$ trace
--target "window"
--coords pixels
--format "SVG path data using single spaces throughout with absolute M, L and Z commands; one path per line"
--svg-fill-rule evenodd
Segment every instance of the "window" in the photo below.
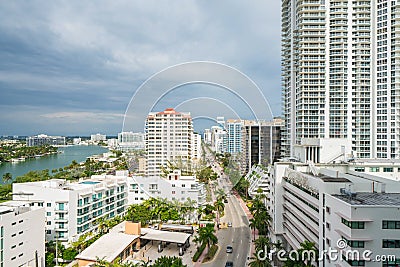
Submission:
M 382 229 L 400 229 L 400 221 L 393 221 L 383 220 L 382 223 Z
M 51 230 L 46 230 L 46 234 L 50 235 L 51 234 Z
M 363 167 L 355 167 L 355 171 L 358 172 L 365 172 L 365 168 Z
M 328 206 L 326 206 L 326 211 L 329 215 L 330 213 L 330 207 Z
M 355 221 L 347 221 L 346 219 L 342 218 L 341 220 L 343 224 L 347 226 L 352 229 L 365 229 L 365 222 Z
M 48 220 L 47 225 L 51 225 L 51 221 L 49 221 Z
M 383 172 L 393 172 L 393 167 L 384 167 L 383 170 Z
M 380 170 L 380 168 L 378 167 L 370 167 L 370 172 L 379 172 Z
M 46 212 L 46 216 L 51 216 L 51 212 Z
M 400 240 L 386 239 L 385 238 L 382 242 L 382 248 L 400 248 Z
M 326 227 L 329 231 L 330 229 L 330 223 L 327 222 L 326 225 Z
M 173 191 L 172 190 L 172 194 L 175 194 L 177 192 Z
M 20 220 L 19 223 L 23 223 L 23 220 Z
M 398 267 L 400 264 L 400 259 L 398 258 L 396 258 L 395 261 L 386 261 L 382 263 L 382 267 Z
M 47 203 L 46 205 L 47 207 L 51 207 L 51 203 Z

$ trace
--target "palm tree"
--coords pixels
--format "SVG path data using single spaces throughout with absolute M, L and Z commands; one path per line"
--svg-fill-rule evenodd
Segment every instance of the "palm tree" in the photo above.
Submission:
M 224 211 L 225 205 L 223 201 L 220 199 L 218 199 L 214 204 L 214 206 L 218 214 L 218 216 L 219 214 L 218 219 L 219 220 L 219 217 L 220 216 L 225 212 Z M 219 221 L 218 221 L 216 222 L 219 223 Z
M 2 179 L 4 183 L 10 183 L 8 182 L 12 181 L 12 174 L 8 172 L 4 174 L 3 173 Z
M 253 230 L 254 238 L 253 236 L 253 241 L 255 241 L 255 233 L 256 235 L 255 231 L 257 227 L 257 223 L 255 219 L 254 218 L 254 217 L 250 219 L 249 222 L 249 227 Z
M 101 235 L 109 231 L 108 225 L 104 217 L 99 217 L 101 218 L 96 219 L 97 226 L 97 230 Z
M 260 250 L 264 250 L 267 249 L 269 251 L 273 245 L 269 238 L 264 236 L 260 236 L 259 238 L 255 240 L 255 245 L 256 251 Z
M 218 239 L 216 235 L 214 234 L 215 230 L 214 225 L 212 224 L 207 224 L 206 226 L 199 229 L 199 241 L 200 239 L 202 244 L 205 243 L 207 244 L 208 249 L 210 249 L 211 245 L 217 244 L 218 243 Z
M 163 267 L 167 266 L 172 267 L 187 267 L 187 265 L 184 265 L 181 258 L 177 257 L 175 257 L 161 256 L 160 258 L 156 259 L 153 265 L 150 266 L 153 267 Z
M 215 193 L 217 197 L 217 199 L 220 199 L 225 200 L 226 198 L 226 193 L 222 188 L 218 188 L 220 189 L 217 189 Z
M 271 267 L 272 265 L 268 259 L 267 257 L 267 253 L 268 252 L 264 252 L 266 255 L 261 255 L 265 257 L 265 259 L 259 258 L 258 253 L 259 252 L 255 252 L 251 258 L 251 261 L 250 261 L 248 266 L 251 267 Z

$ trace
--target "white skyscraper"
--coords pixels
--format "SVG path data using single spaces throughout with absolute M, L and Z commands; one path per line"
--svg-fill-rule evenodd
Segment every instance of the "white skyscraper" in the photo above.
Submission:
M 345 138 L 351 142 L 354 155 L 359 158 L 400 158 L 400 136 L 400 15 L 400 1 L 376 0 L 369 1 L 359 0 L 350 1 L 342 0 L 282 0 L 282 57 L 283 107 L 286 124 L 284 135 L 284 154 L 293 156 L 293 146 L 300 143 L 302 138 Z
M 146 143 L 147 161 L 146 176 L 156 176 L 161 174 L 161 166 L 166 166 L 168 161 L 172 163 L 182 163 L 185 165 L 192 163 L 192 137 L 193 133 L 192 120 L 190 113 L 186 113 L 178 112 L 171 108 L 169 108 L 162 112 L 153 112 L 148 114 L 146 121 L 146 130 L 145 137 Z

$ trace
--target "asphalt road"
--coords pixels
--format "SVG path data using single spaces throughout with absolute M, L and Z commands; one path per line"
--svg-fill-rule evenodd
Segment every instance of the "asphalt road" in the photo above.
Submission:
M 218 230 L 217 235 L 220 248 L 213 262 L 201 265 L 209 267 L 213 266 L 218 267 L 223 267 L 227 261 L 232 261 L 234 267 L 245 267 L 250 247 L 251 234 L 247 217 L 236 197 L 232 194 L 228 199 L 228 203 L 225 204 L 225 215 L 219 220 L 222 222 L 232 222 L 232 227 Z M 232 186 L 228 178 L 223 174 L 221 178 L 218 179 L 218 187 L 223 189 L 227 194 L 231 190 Z M 226 248 L 230 244 L 233 248 L 233 253 L 226 253 Z M 221 173 L 219 166 L 215 166 L 217 173 Z

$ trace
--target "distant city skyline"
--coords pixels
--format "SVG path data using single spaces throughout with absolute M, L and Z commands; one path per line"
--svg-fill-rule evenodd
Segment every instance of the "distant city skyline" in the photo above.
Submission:
M 251 6 L 245 1 L 233 1 L 228 5 L 214 2 L 178 1 L 163 3 L 152 1 L 124 1 L 117 3 L 82 3 L 74 2 L 58 3 L 33 1 L 28 3 L 4 2 L 0 3 L 0 92 L 0 135 L 33 135 L 44 133 L 51 135 L 88 135 L 98 132 L 113 136 L 121 131 L 124 113 L 135 90 L 150 76 L 167 67 L 184 62 L 200 60 L 214 61 L 233 66 L 247 75 L 259 86 L 267 97 L 274 115 L 281 115 L 280 56 L 280 2 L 254 1 Z M 215 115 L 228 115 L 223 107 L 214 104 Z M 176 103 L 166 99 L 158 108 L 175 107 Z M 203 87 L 199 89 L 219 93 L 215 87 Z M 201 122 L 194 121 L 194 126 Z

